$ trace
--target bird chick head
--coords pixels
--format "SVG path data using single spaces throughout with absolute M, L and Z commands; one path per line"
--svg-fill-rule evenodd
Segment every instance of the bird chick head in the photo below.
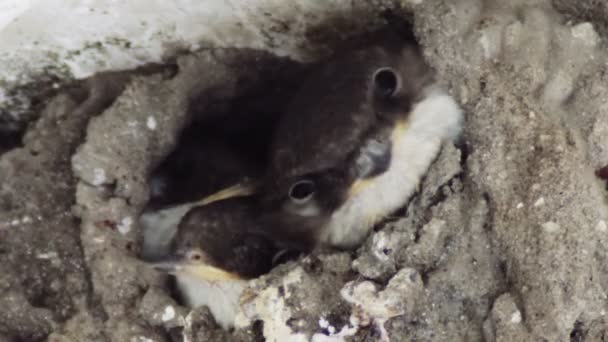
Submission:
M 252 225 L 255 224 L 253 199 L 249 197 L 235 197 L 225 198 L 208 203 L 210 201 L 202 201 L 203 205 L 197 206 L 190 210 L 182 219 L 172 242 L 169 255 L 160 262 L 155 264 L 155 268 L 177 276 L 188 276 L 205 281 L 212 281 L 246 279 L 258 276 L 270 270 L 272 266 L 272 260 L 277 251 L 272 241 L 255 233 Z
M 339 247 L 351 248 L 358 244 L 375 223 L 404 205 L 438 151 L 442 141 L 451 134 L 460 119 L 460 111 L 451 98 L 446 100 L 444 94 L 435 90 L 434 74 L 425 63 L 415 43 L 409 42 L 399 46 L 377 46 L 338 55 L 318 68 L 303 85 L 286 110 L 277 127 L 270 153 L 270 163 L 264 187 L 262 202 L 266 209 L 262 213 L 266 221 L 265 230 L 291 247 L 311 248 L 321 243 Z M 437 100 L 427 109 L 420 107 L 430 98 Z

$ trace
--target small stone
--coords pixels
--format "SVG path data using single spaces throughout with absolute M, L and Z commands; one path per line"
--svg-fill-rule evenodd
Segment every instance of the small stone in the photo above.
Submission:
M 92 184 L 96 186 L 99 186 L 105 183 L 106 181 L 106 177 L 105 170 L 100 168 L 96 168 L 93 170 L 93 174 L 94 176 Z
M 521 323 L 522 319 L 522 316 L 520 311 L 518 310 L 514 312 L 511 317 L 511 323 L 516 324 L 517 324 Z
M 545 200 L 544 197 L 540 197 L 534 204 L 534 207 L 538 207 L 543 205 L 545 204 Z
M 325 329 L 329 326 L 329 322 L 323 317 L 320 318 L 318 323 L 321 328 Z
M 47 253 L 41 253 L 37 255 L 37 258 L 40 259 L 47 260 L 52 258 L 56 258 L 57 257 L 57 253 L 55 252 L 49 252 Z
M 174 306 L 167 306 L 164 311 L 161 317 L 161 319 L 164 323 L 165 322 L 169 321 L 175 318 L 175 309 L 172 307 Z
M 593 47 L 597 46 L 600 41 L 600 38 L 593 26 L 592 23 L 586 22 L 577 25 L 571 28 L 571 33 L 573 37 L 581 40 L 587 45 Z
M 155 118 L 151 116 L 147 118 L 146 125 L 150 130 L 155 130 L 157 127 L 157 122 Z
M 130 217 L 126 217 L 122 219 L 122 220 L 117 226 L 118 231 L 122 234 L 125 235 L 130 232 L 133 221 L 134 220 Z

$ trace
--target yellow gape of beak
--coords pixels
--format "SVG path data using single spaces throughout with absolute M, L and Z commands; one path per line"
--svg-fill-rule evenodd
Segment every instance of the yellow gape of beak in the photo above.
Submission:
M 221 281 L 238 280 L 243 279 L 238 275 L 221 269 L 213 266 L 202 264 L 194 264 L 192 265 L 186 265 L 182 268 L 181 272 L 182 272 L 193 277 L 204 281 L 211 282 Z
M 223 189 L 196 202 L 194 206 L 203 206 L 214 202 L 219 201 L 230 198 L 238 197 L 242 197 L 254 194 L 258 187 L 258 182 L 246 182 L 244 183 L 239 183 L 230 187 Z
M 350 188 L 348 193 L 348 197 L 350 198 L 359 194 L 373 182 L 375 178 L 382 175 L 379 175 L 375 177 L 358 179 L 354 182 Z M 391 138 L 392 146 L 399 146 L 398 140 L 402 138 L 407 127 L 407 122 L 404 120 L 398 120 L 391 134 Z M 392 151 L 394 155 L 396 151 Z
M 368 187 L 371 182 L 373 182 L 373 178 L 371 179 L 360 179 L 356 180 L 350 188 L 349 191 L 348 196 L 349 198 L 353 197 L 357 195 L 367 187 Z

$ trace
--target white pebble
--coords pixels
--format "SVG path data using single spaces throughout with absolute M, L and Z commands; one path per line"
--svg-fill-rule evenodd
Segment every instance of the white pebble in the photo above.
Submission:
M 106 181 L 106 177 L 105 170 L 101 168 L 95 168 L 93 171 L 94 178 L 92 184 L 96 186 L 98 186 L 104 184 Z
M 47 260 L 52 258 L 56 258 L 57 257 L 57 253 L 55 252 L 49 252 L 47 253 L 41 253 L 37 255 L 37 258 L 40 259 Z
M 164 311 L 161 317 L 161 319 L 164 323 L 165 322 L 169 321 L 175 318 L 175 309 L 171 306 L 167 306 Z
M 147 127 L 151 130 L 155 130 L 157 127 L 157 122 L 155 118 L 151 116 L 149 118 L 148 116 L 146 123 Z
M 516 206 L 517 209 L 520 209 L 524 207 L 524 204 L 521 202 L 519 202 Z
M 522 319 L 522 316 L 520 311 L 518 310 L 514 312 L 511 317 L 511 323 L 516 324 L 517 324 L 521 323 Z
M 328 327 L 329 326 L 329 322 L 323 317 L 322 316 L 319 320 L 318 325 L 319 323 L 319 327 L 324 328 L 324 329 Z
M 544 203 L 545 205 L 545 201 L 544 197 L 540 197 L 534 204 L 534 207 L 538 207 L 543 205 Z
M 118 231 L 122 234 L 124 235 L 130 232 L 133 221 L 134 220 L 130 217 L 126 217 L 121 220 L 121 221 L 117 226 Z

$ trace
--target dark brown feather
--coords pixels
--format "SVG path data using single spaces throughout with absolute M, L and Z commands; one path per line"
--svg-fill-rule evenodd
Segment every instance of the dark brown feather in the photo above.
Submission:
M 255 217 L 256 213 L 254 200 L 250 197 L 240 197 L 214 202 L 204 206 L 196 207 L 189 211 L 180 223 L 171 251 L 174 253 L 194 247 L 200 248 L 208 258 L 207 262 L 212 266 L 216 266 L 229 272 L 233 272 L 247 278 L 256 277 L 271 270 L 273 257 L 278 251 L 272 241 L 255 232 L 260 230 L 255 227 L 257 221 Z

